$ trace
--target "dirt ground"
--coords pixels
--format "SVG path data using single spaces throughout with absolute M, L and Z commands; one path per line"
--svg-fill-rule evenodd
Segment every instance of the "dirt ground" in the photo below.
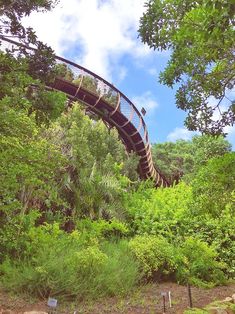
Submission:
M 93 302 L 73 303 L 61 304 L 58 297 L 58 303 L 57 314 L 74 314 L 74 312 L 88 314 L 103 314 L 110 313 L 114 314 L 118 313 L 133 314 L 163 314 L 163 297 L 161 296 L 161 292 L 171 292 L 172 306 L 170 309 L 168 299 L 166 301 L 166 313 L 173 314 L 181 314 L 184 310 L 188 308 L 189 303 L 188 298 L 187 287 L 178 285 L 174 283 L 163 283 L 161 284 L 150 284 L 134 292 L 130 296 L 123 298 L 108 298 Z M 25 311 L 29 311 L 38 310 L 48 312 L 47 304 L 47 300 L 37 301 L 28 300 L 17 297 L 14 297 L 0 291 L 0 309 L 10 309 L 12 314 L 21 314 Z M 229 284 L 231 285 L 217 287 L 210 289 L 201 289 L 193 287 L 192 292 L 193 306 L 201 308 L 216 300 L 222 300 L 226 297 L 230 296 L 235 293 L 235 284 Z

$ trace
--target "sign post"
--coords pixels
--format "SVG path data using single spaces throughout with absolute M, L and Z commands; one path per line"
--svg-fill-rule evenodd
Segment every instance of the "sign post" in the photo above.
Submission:
M 188 293 L 189 301 L 189 305 L 191 309 L 193 307 L 192 300 L 192 296 L 190 283 L 188 281 L 187 285 Z
M 171 291 L 168 292 L 169 305 L 170 309 L 172 306 L 171 295 Z

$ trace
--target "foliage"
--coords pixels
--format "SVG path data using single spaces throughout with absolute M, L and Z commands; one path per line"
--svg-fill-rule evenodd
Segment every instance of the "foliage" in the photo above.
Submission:
M 17 57 L 4 53 L 0 51 L 1 71 L 0 81 L 1 85 L 0 92 L 0 97 L 4 102 L 5 106 L 20 110 L 25 109 L 26 113 L 30 114 L 35 113 L 35 117 L 38 124 L 44 123 L 49 124 L 49 121 L 54 120 L 61 114 L 65 107 L 66 98 L 63 93 L 51 91 L 46 91 L 44 85 L 38 80 L 33 79 L 28 72 L 30 72 L 29 67 L 28 60 L 21 57 Z
M 81 86 L 88 90 L 93 92 L 94 93 L 99 93 L 98 84 L 98 80 L 92 76 L 87 75 L 81 76 L 83 75 L 79 75 L 78 77 L 73 80 L 73 83 L 79 86 L 81 83 Z
M 125 237 L 128 233 L 129 231 L 126 225 L 116 219 L 113 219 L 108 221 L 100 219 L 101 220 L 93 221 L 89 219 L 82 219 L 77 222 L 76 228 L 83 234 L 89 234 L 89 237 L 93 237 L 93 238 L 101 240 L 102 239 L 120 239 L 121 237 Z
M 215 138 L 208 136 L 195 137 L 191 142 L 182 141 L 154 146 L 154 157 L 158 162 L 160 169 L 170 180 L 178 182 L 183 175 L 184 181 L 169 188 L 155 188 L 150 181 L 140 182 L 136 171 L 139 159 L 134 153 L 127 155 L 115 129 L 108 130 L 103 122 L 86 116 L 82 104 L 71 103 L 71 107 L 65 108 L 66 98 L 64 94 L 46 90 L 41 78 L 46 74 L 46 83 L 56 74 L 67 80 L 81 82 L 81 77 L 75 77 L 69 67 L 63 64 L 53 66 L 53 56 L 41 55 L 40 49 L 32 55 L 23 49 L 17 52 L 0 53 L 0 238 L 1 247 L 0 258 L 0 268 L 1 286 L 13 292 L 22 292 L 41 297 L 54 296 L 69 299 L 88 299 L 129 293 L 138 283 L 151 280 L 177 277 L 183 283 L 188 281 L 197 285 L 212 285 L 223 281 L 222 269 L 226 277 L 233 277 L 235 272 L 234 205 L 234 153 L 226 153 L 231 149 L 229 143 L 221 137 Z M 117 96 L 108 87 L 103 89 L 89 76 L 84 76 L 81 84 L 97 93 L 103 93 L 103 99 L 115 105 Z M 29 10 L 51 6 L 53 1 L 28 1 Z M 19 19 L 24 15 L 25 5 L 20 2 L 10 2 L 8 10 L 12 5 Z M 31 42 L 37 41 L 32 37 Z
M 191 172 L 193 168 L 193 164 L 192 145 L 193 144 L 188 141 L 183 140 L 179 140 L 175 142 L 177 143 L 170 142 L 155 144 L 152 147 L 153 159 L 155 164 L 159 169 L 165 176 L 171 185 L 175 182 L 178 183 L 182 176 Z
M 114 90 L 108 87 L 104 87 L 102 92 L 103 94 L 103 96 L 102 96 L 104 100 L 105 100 L 115 108 L 116 108 L 116 107 L 118 103 L 118 93 Z
M 178 140 L 174 143 L 173 142 L 169 142 L 158 144 L 154 144 L 152 148 L 154 162 L 162 173 L 165 175 L 169 182 L 173 184 L 174 182 L 178 183 L 181 178 L 187 182 L 191 181 L 193 177 L 201 167 L 201 166 L 205 165 L 208 160 L 213 157 L 220 156 L 231 150 L 231 146 L 228 141 L 221 136 L 219 137 L 215 137 L 207 135 L 201 136 L 194 136 L 192 141 Z
M 215 250 L 207 245 L 207 243 L 201 241 L 196 238 L 187 238 L 180 248 L 178 250 L 176 257 L 176 277 L 180 283 L 185 283 L 189 282 L 190 284 L 207 287 L 216 284 L 220 284 L 224 282 L 225 278 L 223 272 L 222 273 L 223 264 L 216 261 L 217 254 Z
M 63 297 L 70 296 L 75 296 L 80 290 L 81 286 L 87 287 L 87 282 L 99 272 L 99 267 L 104 264 L 107 257 L 95 246 L 90 246 L 84 249 L 79 242 L 79 235 L 75 232 L 69 235 L 59 230 L 57 225 L 51 226 L 47 226 L 30 230 L 29 235 L 30 242 L 28 248 L 29 257 L 17 263 L 13 263 L 7 260 L 1 265 L 2 281 L 4 287 L 13 291 L 18 290 L 43 297 L 51 295 L 55 296 L 59 294 Z
M 170 241 L 177 239 L 176 235 L 180 236 L 184 234 L 184 231 L 187 227 L 184 222 L 191 196 L 191 188 L 185 184 L 181 183 L 174 187 L 158 189 L 152 188 L 147 188 L 144 182 L 139 188 L 139 189 L 126 197 L 126 206 L 128 210 L 130 225 L 134 233 L 141 234 L 150 234 L 158 236 L 163 236 Z
M 203 135 L 205 136 L 197 136 L 193 137 L 192 141 L 193 151 L 195 157 L 196 171 L 198 171 L 200 167 L 206 164 L 209 159 L 216 157 L 222 156 L 226 153 L 230 151 L 231 151 L 231 144 L 225 139 L 221 136 L 215 137 L 207 135 Z
M 81 109 L 76 105 L 58 120 L 58 117 L 64 109 L 65 97 L 62 93 L 50 92 L 46 91 L 39 80 L 35 80 L 27 73 L 28 65 L 27 60 L 23 58 L 1 53 L 1 57 L 0 120 L 1 133 L 0 166 L 1 183 L 0 188 L 1 195 L 0 200 L 0 237 L 2 246 L 0 257 L 1 261 L 7 256 L 18 258 L 25 249 L 25 235 L 32 226 L 37 223 L 58 221 L 68 230 L 73 230 L 75 226 L 77 217 L 100 217 L 109 218 L 124 215 L 122 203 L 122 193 L 127 189 L 131 182 L 125 175 L 136 173 L 137 163 L 131 155 L 132 164 L 128 159 L 116 132 L 112 129 L 109 133 L 101 121 L 95 122 L 86 117 Z M 124 234 L 126 230 L 122 223 L 112 221 L 110 225 L 104 223 L 102 234 L 106 237 Z
M 234 214 L 231 214 L 228 208 L 221 212 L 219 217 L 213 217 L 209 214 L 202 215 L 204 214 L 197 215 L 197 213 L 192 212 L 188 212 L 187 227 L 185 232 L 185 236 L 195 236 L 205 242 L 212 246 L 216 249 L 217 253 L 217 260 L 224 263 L 224 271 L 227 276 L 233 278 L 235 273 L 235 246 L 234 229 L 235 227 Z
M 136 258 L 139 263 L 141 272 L 145 278 L 159 280 L 169 278 L 173 279 L 176 278 L 181 284 L 190 283 L 197 286 L 209 287 L 217 284 L 225 283 L 225 277 L 223 271 L 224 264 L 216 260 L 218 255 L 214 248 L 207 245 L 207 243 L 195 238 L 188 238 L 180 244 L 173 245 L 168 243 L 166 239 L 159 237 L 142 235 L 144 236 L 138 236 L 130 241 L 129 245 Z
M 74 80 L 74 75 L 73 71 L 69 68 L 67 64 L 63 63 L 57 63 L 54 68 L 54 72 L 56 77 L 59 77 L 66 80 L 71 82 L 72 81 Z
M 184 314 L 203 314 L 210 313 L 215 310 L 219 311 L 223 311 L 225 310 L 226 312 L 235 313 L 235 305 L 232 303 L 228 302 L 224 302 L 220 300 L 221 301 L 216 301 L 211 303 L 204 308 L 202 309 L 195 308 L 189 309 L 185 311 L 184 310 Z
M 111 244 L 105 244 L 102 249 L 98 247 L 97 243 L 87 245 L 83 240 L 80 233 L 76 231 L 69 234 L 59 229 L 58 224 L 48 225 L 30 229 L 28 233 L 28 244 L 24 259 L 13 262 L 7 258 L 0 267 L 3 288 L 12 291 L 20 291 L 31 295 L 43 297 L 54 296 L 58 296 L 62 299 L 90 299 L 110 295 L 125 294 L 132 289 L 137 282 L 138 278 L 138 267 L 128 251 L 128 245 L 124 242 Z
M 58 0 L 33 0 L 27 1 L 21 0 L 17 1 L 11 0 L 1 0 L 0 5 L 0 14 L 1 18 L 0 31 L 0 39 L 15 37 L 19 39 L 20 42 L 27 45 L 32 44 L 35 46 L 36 50 L 31 52 L 24 47 L 14 47 L 13 51 L 14 55 L 17 50 L 20 55 L 27 56 L 29 67 L 29 73 L 35 77 L 40 78 L 44 81 L 47 80 L 53 64 L 54 62 L 54 54 L 51 48 L 39 41 L 35 33 L 31 27 L 26 28 L 22 25 L 21 20 L 23 17 L 28 16 L 31 12 L 36 11 L 47 11 L 52 9 L 58 2 Z M 0 41 L 0 46 L 2 45 L 4 48 L 3 42 Z M 7 49 L 9 55 L 10 53 L 10 49 Z
M 233 125 L 235 117 L 234 104 L 234 100 L 231 92 L 234 86 L 234 77 L 235 73 L 234 60 L 234 13 L 235 8 L 233 1 L 213 0 L 190 1 L 166 0 L 149 0 L 146 5 L 146 11 L 141 18 L 139 31 L 142 41 L 155 49 L 162 50 L 171 50 L 171 57 L 166 68 L 160 75 L 160 81 L 170 87 L 174 85 L 179 86 L 176 95 L 176 103 L 178 108 L 188 112 L 185 123 L 189 130 L 198 130 L 207 134 L 221 134 L 226 125 Z
M 33 115 L 29 116 L 24 110 L 15 110 L 8 106 L 9 98 L 4 98 L 0 103 L 0 126 L 1 130 L 0 141 L 0 176 L 1 180 L 0 191 L 0 227 L 1 251 L 0 258 L 6 254 L 10 254 L 14 255 L 23 248 L 17 245 L 23 239 L 19 237 L 25 229 L 30 221 L 35 221 L 35 214 L 37 219 L 40 215 L 36 214 L 42 208 L 46 211 L 50 211 L 53 203 L 55 213 L 64 202 L 59 194 L 60 178 L 63 174 L 63 168 L 65 164 L 65 159 L 60 153 L 58 146 L 47 142 L 40 133 Z
M 188 310 L 184 311 L 184 314 L 206 314 L 209 312 L 203 309 L 199 309 L 193 308 L 191 309 L 186 309 Z
M 130 241 L 129 245 L 131 250 L 135 256 L 140 266 L 140 270 L 146 278 L 160 279 L 163 275 L 168 275 L 173 272 L 174 272 L 175 268 L 174 259 L 174 250 L 172 246 L 163 238 L 154 236 L 146 236 L 137 236 Z
M 78 86 L 80 86 L 88 90 L 89 91 L 102 96 L 102 99 L 106 101 L 115 108 L 117 106 L 118 100 L 118 93 L 108 86 L 103 83 L 93 76 L 91 75 L 85 74 L 87 75 L 78 75 L 75 79 L 73 78 L 72 82 Z M 67 68 L 67 72 L 68 73 L 64 72 L 63 77 L 68 80 L 72 80 L 70 78 L 70 74 L 71 70 Z
M 182 183 L 170 188 L 164 189 L 157 189 L 149 188 L 146 183 L 142 183 L 138 190 L 134 191 L 125 198 L 125 202 L 129 215 L 128 219 L 130 231 L 134 234 L 144 234 L 162 236 L 173 244 L 177 246 L 183 243 L 185 237 L 197 237 L 209 245 L 213 245 L 217 253 L 217 260 L 224 263 L 223 270 L 227 276 L 233 278 L 235 269 L 234 264 L 235 257 L 234 232 L 234 195 L 233 162 L 233 158 L 227 156 L 233 156 L 233 152 L 228 154 L 208 162 L 208 165 L 201 169 L 195 177 L 192 187 Z M 222 165 L 217 172 L 210 164 Z M 201 177 L 202 170 L 205 175 Z M 210 176 L 214 177 L 210 182 Z M 198 188 L 201 192 L 198 195 Z M 217 212 L 214 211 L 218 208 Z
M 234 215 L 234 202 L 232 199 L 232 194 L 235 189 L 235 153 L 231 152 L 219 158 L 215 158 L 208 161 L 207 165 L 201 168 L 192 183 L 193 193 L 194 199 L 193 210 L 203 214 L 208 213 L 212 216 L 216 217 L 220 217 L 221 212 L 222 213 L 226 206 L 231 209 L 231 215 Z
M 0 254 L 0 263 L 4 262 L 6 259 L 10 259 L 13 261 L 17 260 L 19 257 L 23 257 L 27 247 L 27 233 L 32 226 L 34 226 L 36 221 L 41 217 L 40 213 L 36 210 L 31 210 L 30 212 L 20 216 L 15 214 L 14 207 L 11 213 L 10 208 L 7 213 L 1 209 L 0 216 L 1 227 L 0 232 L 1 249 Z M 19 206 L 20 209 L 20 203 Z
M 100 274 L 97 278 L 97 283 L 101 292 L 97 292 L 102 296 L 109 295 L 114 296 L 118 294 L 120 295 L 124 295 L 130 292 L 138 283 L 140 279 L 140 274 L 138 264 L 131 253 L 129 247 L 127 240 L 122 240 L 118 242 L 106 242 L 101 246 L 102 250 L 108 257 L 107 263 L 104 268 L 100 273 Z
M 48 136 L 52 142 L 60 143 L 63 148 L 64 153 L 69 161 L 69 165 L 64 184 L 63 192 L 64 196 L 68 200 L 72 213 L 73 219 L 88 217 L 95 219 L 102 217 L 110 218 L 115 215 L 121 217 L 124 215 L 122 207 L 122 196 L 125 188 L 130 184 L 130 180 L 125 179 L 127 174 L 136 172 L 136 163 L 132 163 L 132 165 L 125 168 L 125 164 L 129 162 L 122 144 L 118 139 L 117 131 L 113 129 L 109 132 L 101 120 L 96 122 L 85 116 L 82 110 L 78 105 L 74 104 L 72 108 L 65 114 L 58 121 L 48 132 Z
M 221 309 L 222 310 L 226 310 L 226 311 L 231 313 L 235 313 L 235 305 L 234 303 L 218 300 L 220 301 L 215 301 L 206 306 L 205 309 L 209 312 L 211 312 L 212 309 L 216 307 Z
M 192 183 L 192 202 L 189 211 L 189 223 L 188 234 L 198 234 L 198 236 L 209 244 L 213 244 L 217 251 L 219 260 L 225 262 L 227 266 L 225 267 L 226 273 L 233 278 L 235 271 L 235 266 L 234 262 L 235 258 L 235 245 L 234 230 L 235 226 L 234 213 L 234 194 L 235 186 L 234 187 L 235 177 L 234 168 L 235 170 L 234 151 L 221 157 L 212 159 L 208 161 L 207 165 L 203 167 L 199 170 Z
M 1 24 L 0 33 L 7 36 L 11 34 L 12 36 L 16 36 L 22 39 L 27 39 L 31 41 L 36 40 L 36 36 L 31 27 L 25 29 L 21 24 L 21 20 L 24 16 L 28 16 L 31 12 L 36 11 L 47 11 L 52 9 L 56 4 L 59 0 L 31 0 L 26 2 L 23 0 L 18 0 L 17 2 L 13 0 L 1 0 L 0 6 Z

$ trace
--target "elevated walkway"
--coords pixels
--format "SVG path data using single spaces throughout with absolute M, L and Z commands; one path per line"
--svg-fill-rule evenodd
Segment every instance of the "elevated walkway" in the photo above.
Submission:
M 158 170 L 154 167 L 148 135 L 147 128 L 143 118 L 141 114 L 135 106 L 124 94 L 111 84 L 101 77 L 87 69 L 69 60 L 56 56 L 58 71 L 58 75 L 53 83 L 48 87 L 65 93 L 70 100 L 82 102 L 87 108 L 91 112 L 102 118 L 110 127 L 116 127 L 120 137 L 128 152 L 134 151 L 140 158 L 138 170 L 141 178 L 144 179 L 150 178 L 155 182 L 156 186 L 168 187 L 168 183 Z M 0 39 L 14 45 L 23 45 L 7 38 L 1 37 Z M 24 47 L 29 50 L 35 50 L 34 48 L 28 47 Z

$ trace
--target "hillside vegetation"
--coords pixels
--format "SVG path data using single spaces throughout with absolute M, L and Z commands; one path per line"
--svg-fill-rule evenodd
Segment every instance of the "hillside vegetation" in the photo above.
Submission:
M 171 281 L 202 287 L 211 287 L 225 283 L 235 277 L 235 153 L 231 151 L 231 145 L 221 136 L 213 137 L 209 135 L 197 136 L 190 141 L 180 141 L 153 145 L 153 156 L 155 164 L 171 183 L 171 187 L 156 189 L 152 181 L 141 181 L 137 173 L 139 158 L 133 153 L 128 155 L 115 129 L 107 129 L 101 119 L 86 116 L 83 104 L 69 102 L 63 93 L 48 90 L 45 86 L 54 79 L 58 72 L 52 51 L 37 41 L 31 29 L 23 30 L 19 19 L 34 10 L 34 6 L 25 11 L 23 0 L 11 10 L 4 0 L 1 8 L 6 15 L 5 27 L 10 29 L 11 33 L 36 45 L 38 49 L 30 55 L 22 48 L 17 51 L 0 51 L 0 288 L 5 291 L 40 298 L 52 296 L 65 300 L 90 300 L 107 296 L 126 295 L 138 286 L 151 282 Z M 37 1 L 36 8 L 49 9 L 53 1 Z M 66 68 L 64 74 L 70 76 Z
M 0 125 L 1 132 L 0 165 L 1 184 L 0 189 L 0 269 L 1 287 L 7 291 L 19 292 L 41 297 L 58 296 L 62 299 L 88 299 L 127 293 L 137 286 L 150 281 L 162 281 L 168 279 L 182 283 L 190 283 L 197 286 L 209 287 L 226 282 L 235 273 L 234 211 L 235 156 L 226 140 L 207 136 L 196 137 L 190 142 L 183 141 L 154 145 L 153 152 L 156 163 L 173 184 L 170 188 L 155 188 L 151 182 L 141 182 L 136 171 L 139 159 L 133 154 L 127 155 L 115 129 L 108 130 L 100 119 L 93 120 L 85 114 L 82 104 L 74 103 L 68 108 L 65 94 L 45 90 L 43 83 L 29 75 L 27 58 L 1 52 L 1 80 Z

